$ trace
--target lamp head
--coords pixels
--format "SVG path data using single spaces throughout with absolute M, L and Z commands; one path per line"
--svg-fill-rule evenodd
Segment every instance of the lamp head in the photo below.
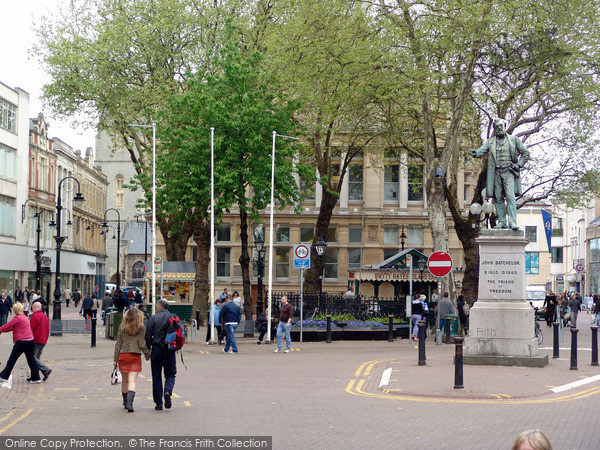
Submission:
M 325 253 L 327 247 L 327 243 L 323 240 L 321 236 L 320 236 L 318 240 L 315 244 L 315 248 L 318 256 L 323 257 Z
M 422 256 L 421 255 L 417 262 L 418 267 L 421 272 L 423 272 L 427 263 L 427 260 Z
M 76 202 L 80 203 L 84 201 L 84 198 L 81 192 L 77 192 L 73 200 L 75 202 Z
M 57 224 L 56 223 L 54 220 L 51 220 L 48 225 L 48 226 L 52 227 L 56 227 Z

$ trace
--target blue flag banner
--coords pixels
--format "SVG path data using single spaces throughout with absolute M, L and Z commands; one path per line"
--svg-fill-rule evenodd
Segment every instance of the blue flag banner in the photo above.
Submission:
M 551 246 L 552 226 L 552 217 L 551 213 L 545 210 L 541 210 L 544 227 L 549 251 L 551 254 Z

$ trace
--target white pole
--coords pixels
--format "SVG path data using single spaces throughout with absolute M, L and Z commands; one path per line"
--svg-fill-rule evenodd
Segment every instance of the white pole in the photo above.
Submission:
M 270 209 L 269 244 L 269 251 L 268 270 L 269 274 L 268 291 L 268 307 L 269 313 L 267 319 L 268 328 L 267 333 L 267 341 L 271 342 L 271 327 L 272 305 L 272 291 L 273 269 L 273 256 L 274 234 L 274 185 L 275 163 L 275 153 L 276 131 L 272 131 L 272 154 L 271 177 L 271 186 Z
M 215 338 L 214 333 L 215 329 L 214 316 L 214 299 L 215 277 L 215 267 L 214 263 L 215 259 L 215 244 L 214 221 L 214 127 L 210 127 L 211 137 L 211 209 L 210 213 L 211 217 L 210 264 L 210 325 L 211 329 L 210 338 L 210 343 L 215 343 Z
M 152 314 L 155 314 L 156 310 L 156 298 L 155 294 L 156 282 L 156 278 L 154 266 L 156 255 L 156 144 L 156 125 L 153 121 L 152 125 L 153 135 L 152 153 L 153 157 L 152 180 L 152 256 Z

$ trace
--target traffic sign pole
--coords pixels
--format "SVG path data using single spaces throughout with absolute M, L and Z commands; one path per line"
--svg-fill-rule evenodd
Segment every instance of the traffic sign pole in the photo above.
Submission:
M 439 328 L 440 319 L 439 312 L 439 305 L 442 298 L 442 277 L 446 276 L 451 271 L 453 263 L 451 257 L 448 253 L 441 251 L 433 253 L 429 258 L 427 263 L 430 273 L 438 277 L 438 304 L 436 308 L 436 331 L 435 335 L 436 345 L 441 345 L 441 331 Z

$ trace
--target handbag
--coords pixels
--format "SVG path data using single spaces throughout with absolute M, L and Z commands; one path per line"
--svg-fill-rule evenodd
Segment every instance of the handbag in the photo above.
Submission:
M 117 369 L 115 366 L 110 376 L 110 381 L 111 385 L 117 385 L 121 383 L 122 381 L 122 375 Z

